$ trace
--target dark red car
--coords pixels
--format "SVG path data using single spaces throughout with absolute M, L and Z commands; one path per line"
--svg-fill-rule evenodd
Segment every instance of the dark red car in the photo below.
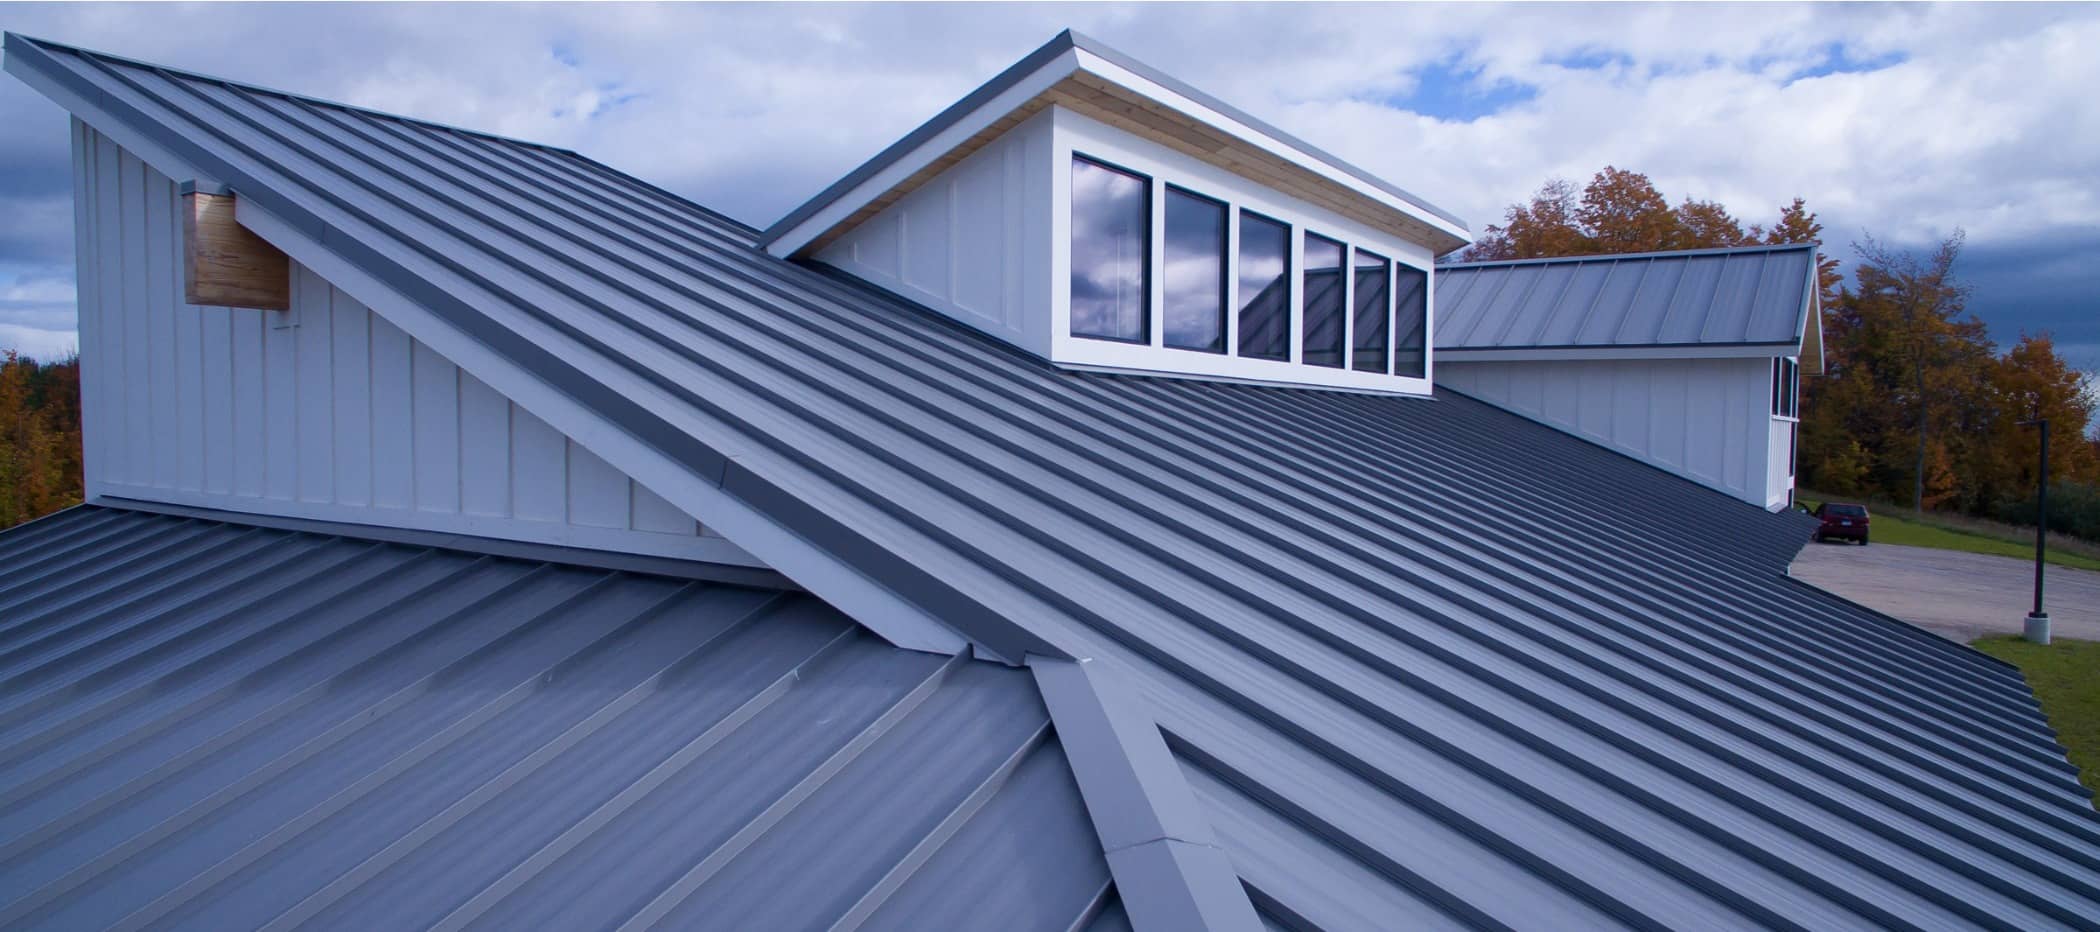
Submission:
M 1822 522 L 1812 538 L 1817 542 L 1832 539 L 1857 541 L 1861 546 L 1869 543 L 1870 516 L 1865 505 L 1845 503 L 1822 503 L 1811 513 Z

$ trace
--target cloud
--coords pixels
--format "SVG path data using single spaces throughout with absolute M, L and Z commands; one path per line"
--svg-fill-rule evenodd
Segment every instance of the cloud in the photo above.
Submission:
M 1821 214 L 1837 252 L 1864 229 L 1901 246 L 1965 226 L 1978 261 L 2100 227 L 2100 112 L 2088 99 L 2100 76 L 2100 10 L 2087 6 L 1849 5 L 1055 5 L 367 5 L 135 6 L 15 4 L 0 9 L 5 28 L 363 105 L 567 146 L 754 224 L 765 225 L 1068 25 L 1091 34 L 1462 215 L 1478 230 L 1553 175 L 1581 181 L 1606 163 L 1646 172 L 1671 196 L 1719 199 L 1747 221 L 1766 220 L 1796 194 Z M 0 79 L 0 210 L 33 220 L 0 226 L 0 267 L 62 264 L 70 250 L 65 114 L 18 82 Z M 1989 319 L 2002 308 L 1980 294 L 1975 307 Z M 2090 295 L 2100 271 L 2072 275 Z

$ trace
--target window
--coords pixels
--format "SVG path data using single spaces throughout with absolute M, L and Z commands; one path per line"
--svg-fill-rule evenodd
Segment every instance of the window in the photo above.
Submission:
M 1168 186 L 1163 207 L 1165 232 L 1161 276 L 1163 296 L 1163 341 L 1166 346 L 1212 352 L 1225 352 L 1226 331 L 1225 318 L 1226 231 L 1227 207 L 1221 202 Z
M 1142 343 L 1149 341 L 1149 300 L 1150 180 L 1084 158 L 1074 157 L 1071 182 L 1071 281 L 1070 332 L 1078 336 Z
M 1290 232 L 1288 225 L 1242 210 L 1240 220 L 1237 278 L 1239 307 L 1238 353 L 1244 357 L 1287 361 L 1289 354 L 1291 304 L 1289 284 L 1290 266 L 1289 252 Z
M 1391 314 L 1390 291 L 1390 262 L 1383 257 L 1362 249 L 1356 249 L 1354 255 L 1354 316 L 1352 358 L 1351 366 L 1354 370 L 1383 373 L 1388 371 L 1388 338 Z
M 1344 237 L 1314 232 L 1291 220 L 1254 212 L 1247 200 L 1182 187 L 1167 168 L 1137 160 L 1135 167 L 1160 170 L 1160 176 L 1146 175 L 1078 153 L 1070 154 L 1069 337 L 1137 345 L 1141 350 L 1060 341 L 1057 359 L 1112 368 L 1136 367 L 1238 378 L 1373 388 L 1387 387 L 1385 375 L 1425 380 L 1428 366 L 1427 321 L 1430 273 L 1398 257 L 1415 254 L 1405 245 L 1370 231 Z M 1294 374 L 1279 364 L 1327 369 Z
M 1429 273 L 1398 263 L 1394 292 L 1396 297 L 1395 358 L 1393 374 L 1415 378 L 1425 378 L 1427 354 L 1426 334 Z
M 1799 365 L 1797 360 L 1789 358 L 1774 358 L 1772 368 L 1772 415 L 1776 417 L 1798 418 Z
M 1301 359 L 1305 364 L 1337 368 L 1342 367 L 1345 335 L 1344 308 L 1346 281 L 1344 274 L 1344 248 L 1341 243 L 1312 233 L 1305 233 L 1302 256 L 1303 349 Z

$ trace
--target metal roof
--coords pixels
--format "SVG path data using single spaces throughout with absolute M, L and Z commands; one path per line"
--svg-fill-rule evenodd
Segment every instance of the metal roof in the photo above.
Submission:
M 1436 273 L 1436 349 L 1440 351 L 1715 346 L 1800 347 L 1816 298 L 1816 245 L 1803 244 L 1471 263 L 1438 266 Z
M 831 567 L 952 627 L 994 656 L 1097 657 L 1126 667 L 1254 905 L 1270 923 L 1317 927 L 2065 927 L 2100 923 L 2100 820 L 2022 680 L 2008 666 L 1782 576 L 1810 527 L 1799 515 L 1776 515 L 1446 390 L 1432 400 L 1061 371 L 868 285 L 758 251 L 752 232 L 583 159 L 404 125 L 119 65 L 50 45 L 20 56 L 10 36 L 9 66 L 96 104 L 98 117 L 209 169 L 263 213 L 292 257 L 415 298 L 422 335 L 466 334 L 493 355 L 476 374 L 493 383 L 551 386 L 630 475 L 672 461 L 690 485 L 663 495 L 715 495 L 768 521 L 745 546 L 820 595 L 831 583 L 770 557 L 788 537 L 818 549 Z M 880 631 L 885 616 L 856 596 L 835 604 Z
M 1083 50 L 1216 112 L 1375 189 L 1384 192 L 1455 227 L 1460 232 L 1471 233 L 1466 223 L 1460 217 L 1224 102 L 1092 38 L 1067 29 L 874 156 L 768 227 L 756 241 L 762 248 L 843 197 L 865 181 L 940 134 L 1066 52 Z
M 1025 670 L 893 648 L 806 594 L 87 505 L 0 535 L 0 927 L 391 928 L 670 927 L 813 928 L 842 920 L 868 928 L 1073 928 L 1111 899 L 1108 868 L 1034 682 Z

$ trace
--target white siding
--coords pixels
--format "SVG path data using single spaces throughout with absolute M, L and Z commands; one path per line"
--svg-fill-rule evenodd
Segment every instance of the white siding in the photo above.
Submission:
M 1561 429 L 1759 505 L 1774 509 L 1786 504 L 1791 486 L 1788 464 L 1791 423 L 1770 417 L 1770 360 L 1764 357 L 1652 360 L 1549 360 L 1482 362 L 1441 361 L 1436 370 L 1437 383 Z
M 756 565 L 746 554 L 309 270 L 295 265 L 290 312 L 191 306 L 181 302 L 179 197 L 174 182 L 76 121 L 82 364 L 88 493 L 268 514 L 421 529 L 665 556 Z
M 824 247 L 815 258 L 1008 340 L 1046 355 L 1049 320 L 1048 230 L 1050 226 L 1050 121 L 1047 112 L 1007 132 Z

